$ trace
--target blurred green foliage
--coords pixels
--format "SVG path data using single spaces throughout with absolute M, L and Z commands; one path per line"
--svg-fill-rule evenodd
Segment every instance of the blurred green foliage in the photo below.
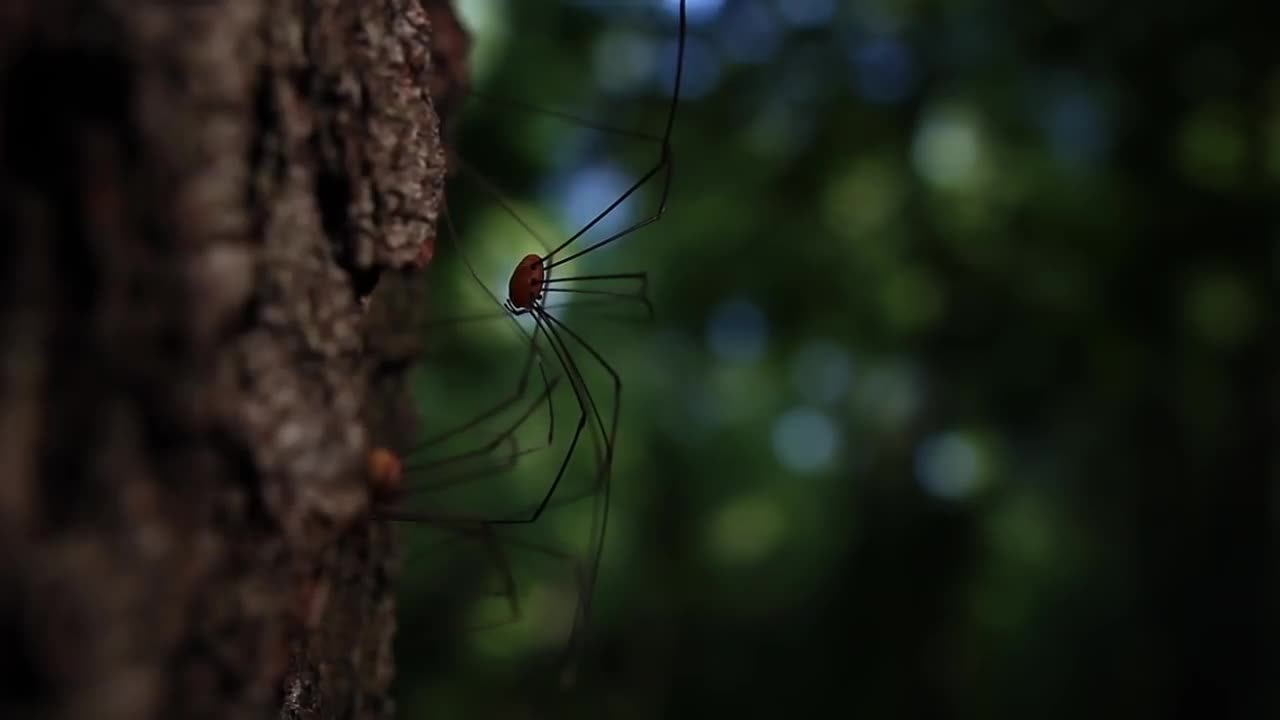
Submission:
M 1280 68 L 1274 7 L 1244 4 L 862 0 L 692 0 L 687 90 L 676 125 L 676 177 L 666 218 L 581 263 L 592 272 L 647 270 L 658 320 L 651 325 L 568 311 L 564 319 L 610 359 L 626 382 L 609 528 L 576 691 L 560 693 L 553 672 L 574 603 L 564 564 L 512 549 L 525 621 L 489 631 L 463 631 L 465 618 L 506 607 L 483 549 L 427 551 L 429 530 L 409 527 L 399 644 L 401 717 L 782 717 L 821 710 L 849 717 L 1277 717 L 1277 643 L 1276 272 L 1280 265 L 1275 197 L 1280 178 Z M 674 26 L 664 3 L 460 1 L 477 34 L 473 68 L 478 88 L 620 126 L 660 132 Z M 552 238 L 564 238 L 618 193 L 616 171 L 635 178 L 653 159 L 654 147 L 498 104 L 473 102 L 460 125 L 459 152 L 509 192 L 518 214 Z M 425 361 L 416 382 L 428 424 L 451 428 L 515 387 L 525 350 L 519 335 L 500 324 L 437 337 L 447 359 Z M 499 299 L 511 266 L 538 245 L 487 193 L 450 186 L 460 248 Z M 443 313 L 496 310 L 444 239 L 431 275 Z M 469 487 L 472 498 L 533 497 L 551 478 L 559 451 L 521 458 L 516 472 Z M 548 514 L 531 536 L 589 559 L 590 501 Z M 556 387 L 558 449 L 577 415 L 567 383 Z M 572 475 L 590 480 L 590 453 L 583 450 Z M 593 395 L 607 401 L 608 379 L 593 370 Z M 655 198 L 651 187 L 628 211 L 638 218 Z M 546 430 L 540 411 L 527 432 Z

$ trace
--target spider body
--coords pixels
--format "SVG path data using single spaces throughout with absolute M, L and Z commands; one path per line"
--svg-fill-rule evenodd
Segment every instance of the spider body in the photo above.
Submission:
M 515 312 L 519 313 L 531 311 L 543 298 L 544 286 L 547 279 L 547 271 L 541 257 L 535 254 L 528 254 L 518 263 L 509 281 L 508 294 L 508 303 Z

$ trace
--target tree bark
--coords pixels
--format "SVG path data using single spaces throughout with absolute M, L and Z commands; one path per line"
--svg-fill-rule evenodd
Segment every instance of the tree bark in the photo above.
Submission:
M 0 229 L 6 258 L 0 304 L 0 652 L 0 717 L 137 719 L 159 717 L 375 718 L 391 715 L 394 556 L 388 528 L 370 520 L 365 459 L 373 444 L 394 445 L 411 419 L 400 377 L 412 350 L 413 272 L 431 257 L 445 161 L 429 87 L 444 82 L 432 69 L 430 24 L 418 0 L 6 0 L 0 7 Z

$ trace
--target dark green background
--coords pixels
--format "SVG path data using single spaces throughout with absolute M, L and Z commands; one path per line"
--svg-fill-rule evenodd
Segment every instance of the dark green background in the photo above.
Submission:
M 658 318 L 652 326 L 570 312 L 563 317 L 616 365 L 626 384 L 608 538 L 577 690 L 559 693 L 554 668 L 563 638 L 548 623 L 571 606 L 562 566 L 512 551 L 526 611 L 521 625 L 464 633 L 460 614 L 496 583 L 489 557 L 462 542 L 426 548 L 430 529 L 408 528 L 397 683 L 403 717 L 785 717 L 824 706 L 845 717 L 1079 718 L 1276 717 L 1277 361 L 1273 307 L 1280 250 L 1275 197 L 1280 179 L 1280 13 L 1262 3 L 833 1 L 834 15 L 813 26 L 788 24 L 773 0 L 726 0 L 716 15 L 689 27 L 691 78 L 720 63 L 710 92 L 682 103 L 676 127 L 676 180 L 666 218 L 590 259 L 591 272 L 648 270 Z M 593 80 L 596 69 L 621 69 L 625 53 L 595 50 L 603 38 L 629 33 L 667 48 L 675 29 L 668 15 L 571 2 L 467 2 L 478 29 L 475 83 L 489 91 L 625 126 L 661 130 L 662 87 L 608 94 Z M 642 172 L 654 149 L 493 103 L 473 103 L 460 124 L 459 152 L 510 192 L 521 215 L 560 238 L 585 216 L 558 220 L 550 187 L 595 160 L 610 159 L 631 175 Z M 449 428 L 514 388 L 524 351 L 515 333 L 464 331 L 428 333 L 441 352 L 427 359 L 417 381 L 427 425 Z M 459 183 L 449 192 L 463 250 L 496 295 L 529 240 L 489 196 Z M 490 307 L 443 235 L 431 276 L 441 316 Z M 714 352 L 708 335 L 729 302 L 746 302 L 763 317 L 763 335 L 738 327 L 761 352 L 729 359 Z M 799 418 L 804 440 L 834 429 L 834 455 L 812 471 L 787 466 L 774 444 L 782 417 Z M 548 482 L 558 452 L 542 453 L 467 490 L 487 502 Z M 583 555 L 590 503 L 549 514 L 527 536 Z M 758 11 L 778 43 L 758 64 L 732 61 L 733 48 L 768 49 L 737 22 Z M 557 387 L 557 446 L 563 449 L 575 410 L 565 384 Z M 589 379 L 596 398 L 610 395 L 598 371 Z M 589 478 L 585 451 L 570 482 Z M 540 588 L 561 589 L 561 612 Z

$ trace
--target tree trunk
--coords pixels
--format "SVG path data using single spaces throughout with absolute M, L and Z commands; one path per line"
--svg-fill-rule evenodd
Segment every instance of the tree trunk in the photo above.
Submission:
M 409 415 L 400 381 L 413 322 L 412 271 L 430 259 L 445 166 L 429 86 L 449 81 L 432 73 L 430 24 L 418 0 L 5 0 L 0 5 L 0 224 L 6 257 L 0 309 L 0 563 L 0 717 L 139 719 L 158 717 L 374 718 L 390 716 L 393 560 L 388 528 L 370 520 L 365 457 L 375 444 L 395 445 Z

